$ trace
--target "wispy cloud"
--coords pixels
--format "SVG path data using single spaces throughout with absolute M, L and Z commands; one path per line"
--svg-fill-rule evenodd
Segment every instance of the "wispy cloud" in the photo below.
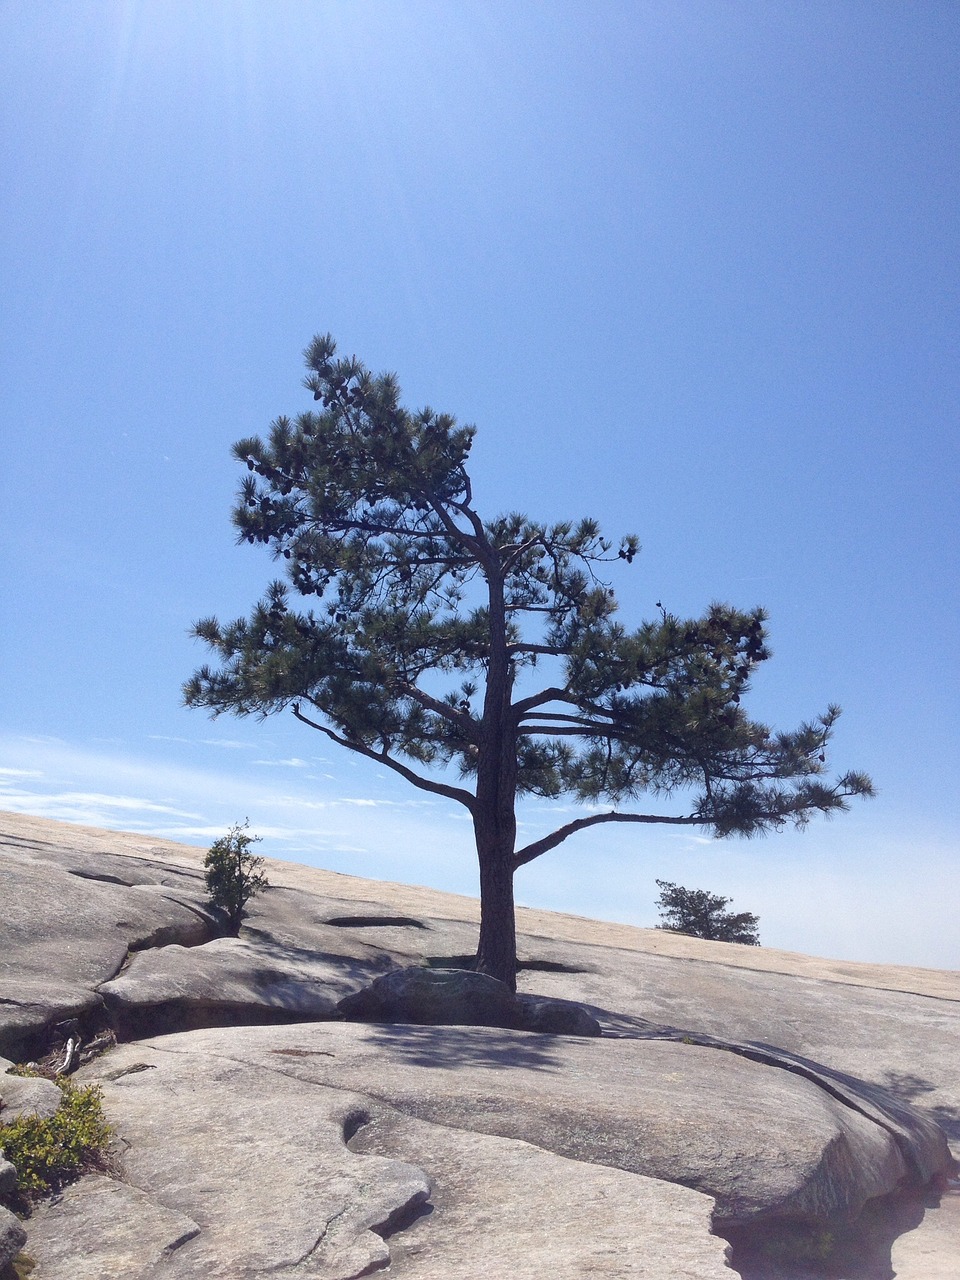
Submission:
M 179 743 L 193 746 L 200 745 L 217 747 L 232 750 L 252 750 L 252 744 L 231 739 L 219 738 L 190 738 L 182 736 L 154 734 L 150 734 L 146 737 L 151 741 Z
M 166 804 L 139 797 L 92 792 L 70 791 L 42 794 L 20 791 L 3 791 L 2 800 L 7 808 L 20 812 L 38 812 L 38 803 L 46 810 L 38 816 L 58 817 L 66 813 L 81 812 L 88 813 L 94 810 L 117 810 L 135 814 L 162 814 L 186 818 L 197 818 L 201 815 Z

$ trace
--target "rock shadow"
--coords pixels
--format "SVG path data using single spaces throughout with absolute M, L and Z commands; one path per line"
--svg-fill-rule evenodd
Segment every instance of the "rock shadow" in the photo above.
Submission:
M 898 1237 L 920 1225 L 926 1209 L 938 1206 L 940 1187 L 935 1184 L 928 1188 L 899 1192 L 869 1201 L 857 1218 L 814 1223 L 775 1218 L 740 1228 L 717 1229 L 717 1233 L 732 1243 L 731 1265 L 744 1280 L 858 1280 L 895 1280 L 891 1249 Z

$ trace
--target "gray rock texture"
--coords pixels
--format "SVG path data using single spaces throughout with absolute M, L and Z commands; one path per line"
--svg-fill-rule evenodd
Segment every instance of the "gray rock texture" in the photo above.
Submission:
M 58 1109 L 63 1098 L 60 1089 L 50 1079 L 5 1074 L 0 1059 L 0 1122 L 6 1124 L 21 1116 L 34 1114 L 49 1119 Z
M 379 1231 L 429 1198 L 430 1183 L 419 1169 L 400 1161 L 375 1155 L 356 1155 L 347 1148 L 344 1135 L 364 1112 L 365 1101 L 341 1087 L 304 1087 L 279 1056 L 267 1068 L 203 1048 L 184 1053 L 170 1045 L 182 1036 L 152 1044 L 127 1045 L 103 1060 L 105 1104 L 123 1148 L 124 1181 L 198 1226 L 198 1231 L 164 1261 L 163 1276 L 320 1275 L 344 1280 L 386 1264 L 390 1252 Z M 83 1070 L 84 1079 L 97 1078 L 92 1066 Z
M 126 1045 L 81 1072 L 84 1079 L 102 1079 L 106 1104 L 124 1150 L 124 1179 L 144 1196 L 175 1211 L 177 1222 L 195 1222 L 199 1232 L 166 1258 L 158 1276 L 318 1275 L 343 1280 L 391 1260 L 391 1273 L 415 1276 L 534 1276 L 604 1274 L 651 1277 L 722 1277 L 726 1244 L 709 1231 L 711 1199 L 693 1190 L 551 1153 L 541 1145 L 500 1139 L 447 1123 L 429 1124 L 345 1086 L 355 1048 L 372 1029 L 354 1025 L 322 1024 L 316 1026 L 208 1030 Z M 48 1265 L 48 1240 L 61 1254 L 80 1253 L 93 1226 L 80 1217 L 66 1223 L 53 1205 L 30 1235 L 31 1254 Z M 412 1220 L 418 1231 L 396 1230 L 429 1197 L 430 1212 Z M 650 1248 L 637 1248 L 638 1222 L 655 1235 Z M 104 1240 L 103 1212 L 98 1208 L 96 1238 Z M 535 1039 L 523 1033 L 504 1033 L 522 1041 Z
M 132 949 L 178 943 L 194 946 L 213 937 L 214 920 L 203 904 L 202 877 L 155 864 L 145 866 L 135 859 L 75 852 L 45 841 L 0 831 L 2 844 L 3 910 L 0 914 L 0 1054 L 23 1053 L 43 1030 L 64 1019 L 94 1016 L 101 1004 L 95 988 L 118 972 Z
M 867 1114 L 797 1074 L 720 1049 L 655 1040 L 586 1040 L 480 1027 L 433 1027 L 321 1024 L 310 1026 L 209 1030 L 154 1041 L 165 1054 L 204 1055 L 271 1068 L 280 1063 L 285 1074 L 312 1086 L 342 1087 L 415 1118 L 460 1129 L 526 1141 L 574 1160 L 606 1165 L 695 1188 L 714 1198 L 718 1221 L 746 1222 L 763 1216 L 825 1217 L 857 1214 L 869 1199 L 892 1192 L 917 1167 L 924 1178 L 946 1163 L 945 1142 L 934 1125 L 906 1129 L 891 1115 Z M 126 1062 L 134 1048 L 130 1046 L 104 1060 Z
M 156 1272 L 162 1275 L 176 1251 L 198 1235 L 201 1228 L 189 1218 L 145 1194 L 132 1185 L 93 1174 L 65 1188 L 53 1202 L 42 1203 L 29 1220 L 31 1258 L 39 1259 L 41 1280 L 103 1280 L 107 1277 L 134 1280 Z
M 960 1145 L 960 974 L 830 961 L 519 909 L 520 992 L 502 1007 L 507 1025 L 464 1025 L 457 1006 L 415 1022 L 346 1023 L 332 1015 L 337 1001 L 399 981 L 383 975 L 417 967 L 414 985 L 452 988 L 476 940 L 477 903 L 425 889 L 369 882 L 284 862 L 267 862 L 271 888 L 254 902 L 238 939 L 214 938 L 218 922 L 203 903 L 202 851 L 151 839 L 0 814 L 0 878 L 13 903 L 8 927 L 0 920 L 0 1052 L 21 1058 L 68 1016 L 79 1017 L 81 1037 L 107 1024 L 131 1040 L 80 1068 L 78 1079 L 102 1082 L 108 1119 L 117 1129 L 117 1179 L 85 1178 L 36 1211 L 28 1226 L 36 1280 L 78 1277 L 320 1276 L 342 1280 L 385 1265 L 406 1280 L 606 1276 L 663 1278 L 724 1276 L 726 1245 L 710 1224 L 738 1242 L 731 1262 L 750 1280 L 796 1280 L 800 1272 L 758 1266 L 742 1240 L 790 1225 L 848 1229 L 853 1251 L 833 1274 L 931 1280 L 954 1275 L 960 1240 L 955 1197 L 936 1205 L 936 1179 L 951 1167 L 943 1133 Z M 572 1035 L 571 1016 L 604 1036 Z M 14 1105 L 0 1060 L 3 1111 Z
M 15 1259 L 22 1249 L 27 1239 L 27 1234 L 20 1220 L 12 1213 L 0 1205 L 0 1272 Z

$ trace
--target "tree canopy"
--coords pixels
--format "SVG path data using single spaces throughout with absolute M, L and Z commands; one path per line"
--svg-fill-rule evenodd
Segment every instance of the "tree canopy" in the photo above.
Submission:
M 359 360 L 338 357 L 330 335 L 315 338 L 306 350 L 307 386 L 319 408 L 274 421 L 267 439 L 248 437 L 234 445 L 234 457 L 247 469 L 233 515 L 240 542 L 268 545 L 287 576 L 271 583 L 249 617 L 224 624 L 209 617 L 193 627 L 221 664 L 202 667 L 184 687 L 186 704 L 218 713 L 267 715 L 287 709 L 306 726 L 399 774 L 415 786 L 463 805 L 472 816 L 480 871 L 481 913 L 478 967 L 514 984 L 516 957 L 513 910 L 513 873 L 578 832 L 608 822 L 703 827 L 718 836 L 752 836 L 844 809 L 852 796 L 872 794 L 870 780 L 856 771 L 827 779 L 826 750 L 839 709 L 834 707 L 791 732 L 777 732 L 749 718 L 740 703 L 756 667 L 768 657 L 765 613 L 714 602 L 700 618 L 679 618 L 658 603 L 658 615 L 632 631 L 620 622 L 606 567 L 634 561 L 639 545 L 632 534 L 613 546 L 592 519 L 546 524 L 517 512 L 484 519 L 477 510 L 467 464 L 475 429 L 433 409 L 406 410 L 393 374 L 372 375 Z M 522 796 L 571 797 L 589 806 L 583 815 L 518 848 L 516 806 Z M 635 803 L 643 796 L 684 798 L 678 813 L 642 811 Z
M 697 889 L 692 890 L 658 878 L 656 882 L 661 891 L 657 904 L 662 923 L 657 928 L 703 939 L 759 946 L 758 926 L 760 921 L 756 915 L 748 912 L 735 913 L 727 910 L 732 899 Z

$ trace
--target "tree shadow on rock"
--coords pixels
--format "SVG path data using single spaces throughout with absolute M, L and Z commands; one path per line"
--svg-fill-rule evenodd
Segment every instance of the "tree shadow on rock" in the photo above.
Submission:
M 551 1040 L 547 1037 L 493 1027 L 401 1024 L 365 1024 L 364 1038 L 397 1062 L 412 1066 L 451 1070 L 467 1067 L 507 1069 L 511 1068 L 555 1072 L 563 1069 L 564 1061 L 551 1047 Z
M 926 1095 L 936 1092 L 938 1085 L 916 1074 L 888 1071 L 877 1081 L 880 1086 L 902 1100 L 915 1105 L 932 1117 L 951 1141 L 960 1141 L 960 1108 L 939 1104 L 930 1105 L 925 1101 Z

